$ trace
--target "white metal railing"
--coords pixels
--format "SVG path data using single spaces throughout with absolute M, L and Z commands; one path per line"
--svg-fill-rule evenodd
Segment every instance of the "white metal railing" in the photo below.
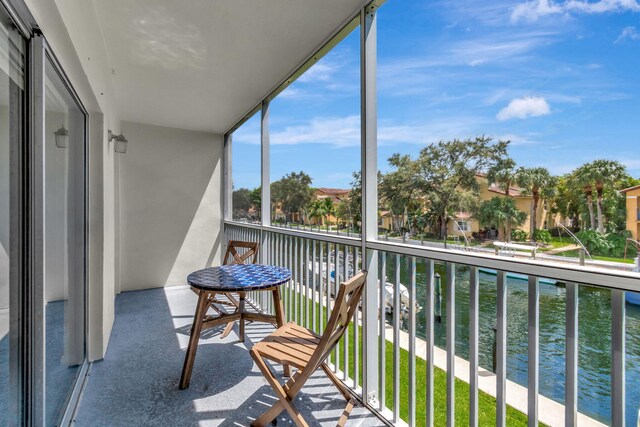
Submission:
M 469 270 L 469 351 L 468 364 L 470 425 L 478 425 L 479 385 L 479 268 L 496 270 L 496 327 L 495 372 L 496 425 L 507 426 L 507 293 L 507 275 L 515 273 L 527 276 L 527 368 L 526 411 L 529 426 L 539 425 L 540 279 L 550 278 L 566 283 L 566 329 L 564 425 L 575 426 L 585 419 L 578 411 L 578 289 L 581 284 L 611 289 L 611 425 L 622 426 L 625 422 L 625 291 L 640 292 L 640 282 L 636 273 L 550 264 L 538 261 L 506 259 L 475 253 L 419 247 L 379 241 L 364 241 L 359 238 L 248 224 L 225 222 L 226 239 L 261 241 L 261 262 L 288 267 L 292 272 L 292 278 L 283 293 L 287 321 L 293 321 L 320 333 L 330 313 L 337 285 L 360 269 L 370 254 L 377 258 L 377 295 L 363 305 L 374 304 L 379 314 L 375 325 L 367 324 L 359 313 L 330 359 L 334 370 L 353 389 L 362 394 L 363 375 L 369 368 L 377 371 L 376 399 L 362 395 L 363 400 L 393 423 L 415 425 L 417 414 L 424 414 L 428 427 L 434 423 L 434 352 L 439 351 L 434 344 L 437 294 L 435 265 L 446 274 L 446 402 L 447 425 L 453 425 L 455 420 L 456 338 L 456 275 L 462 265 Z M 426 374 L 424 390 L 417 390 L 416 374 L 418 359 L 424 359 Z M 419 310 L 424 310 L 425 321 L 424 340 L 416 339 L 416 317 Z M 377 334 L 376 348 L 367 348 L 362 335 L 367 332 Z M 408 265 L 408 279 L 406 289 L 401 283 L 401 257 Z M 408 352 L 408 369 L 404 378 L 401 373 L 402 352 Z M 419 306 L 416 292 L 418 285 L 425 290 L 423 307 Z M 377 353 L 377 367 L 365 366 L 370 353 Z M 417 408 L 416 394 L 425 394 L 424 408 Z M 391 368 L 387 362 L 387 347 L 392 342 Z M 269 300 L 259 301 L 264 310 L 272 310 Z M 419 285 L 416 276 L 417 264 L 423 269 Z M 401 389 L 408 388 L 407 401 L 401 400 Z M 390 279 L 386 275 L 387 270 L 395 272 Z M 417 342 L 421 343 L 419 358 L 417 352 Z M 361 253 L 363 246 L 368 254 Z

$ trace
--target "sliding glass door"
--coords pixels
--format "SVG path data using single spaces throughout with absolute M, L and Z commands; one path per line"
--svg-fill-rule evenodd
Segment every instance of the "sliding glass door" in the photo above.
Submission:
M 20 269 L 20 212 L 21 187 L 20 178 L 23 137 L 23 118 L 25 91 L 25 40 L 14 28 L 9 19 L 0 13 L 0 426 L 15 425 L 20 417 L 20 386 L 22 365 L 21 360 L 21 313 L 22 301 Z
M 86 264 L 85 219 L 85 115 L 76 102 L 62 76 L 47 55 L 44 76 L 45 101 L 44 124 L 44 233 L 43 298 L 44 346 L 44 383 L 45 425 L 59 425 L 73 392 L 85 359 L 85 268 Z

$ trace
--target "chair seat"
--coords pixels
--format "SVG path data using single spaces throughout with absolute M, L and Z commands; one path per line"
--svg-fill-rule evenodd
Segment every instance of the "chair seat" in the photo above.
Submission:
M 279 363 L 293 366 L 299 369 L 304 368 L 308 363 L 320 341 L 321 337 L 309 330 L 294 323 L 288 323 L 280 328 L 257 344 L 252 349 L 256 351 L 263 357 Z

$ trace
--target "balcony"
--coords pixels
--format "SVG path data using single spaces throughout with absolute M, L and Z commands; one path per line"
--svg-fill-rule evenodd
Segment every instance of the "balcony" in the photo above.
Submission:
M 250 324 L 247 328 L 245 342 L 241 344 L 234 332 L 225 339 L 219 339 L 223 327 L 209 330 L 202 336 L 190 387 L 186 390 L 179 390 L 178 386 L 196 300 L 195 296 L 188 287 L 179 287 L 164 290 L 160 289 L 129 292 L 120 295 L 116 302 L 116 320 L 108 353 L 103 361 L 93 364 L 76 420 L 78 426 L 150 425 L 247 425 L 274 403 L 275 396 L 255 365 L 248 352 L 252 345 L 271 332 L 274 328 L 258 323 Z M 344 408 L 344 400 L 325 376 L 315 374 L 301 396 L 299 407 L 309 422 L 326 425 L 335 425 Z M 353 409 L 349 425 L 360 426 L 385 425 L 364 407 L 360 406 Z M 284 426 L 290 421 L 284 412 L 278 420 Z
M 369 245 L 368 254 L 377 253 L 377 276 L 351 326 L 330 357 L 331 367 L 361 401 L 346 425 L 415 425 L 450 423 L 466 424 L 475 418 L 479 424 L 525 425 L 533 412 L 544 425 L 561 425 L 567 416 L 582 426 L 605 426 L 611 413 L 625 414 L 627 425 L 635 424 L 639 394 L 627 385 L 638 376 L 637 322 L 640 317 L 637 307 L 625 306 L 623 288 L 612 288 L 605 276 L 568 269 L 492 259 L 472 258 L 458 251 L 438 252 L 383 242 Z M 190 389 L 181 392 L 177 387 L 196 299 L 187 287 L 124 293 L 117 298 L 116 323 L 105 361 L 94 363 L 76 420 L 79 425 L 150 424 L 180 422 L 246 426 L 275 399 L 246 351 L 273 328 L 253 323 L 248 329 L 248 340 L 242 345 L 234 334 L 221 341 L 219 328 L 203 334 Z M 337 284 L 371 259 L 363 258 L 359 239 L 229 222 L 225 226 L 225 239 L 263 241 L 262 262 L 289 267 L 293 274 L 283 293 L 286 318 L 320 332 L 330 313 Z M 301 400 L 304 415 L 317 424 L 335 425 L 342 409 L 338 392 L 320 375 L 304 390 Z M 250 295 L 260 310 L 272 313 L 272 303 L 261 294 Z M 598 338 L 600 333 L 612 336 L 610 348 Z M 593 313 L 611 316 L 609 321 L 594 319 Z M 586 280 L 596 278 L 603 281 L 599 285 Z M 285 413 L 278 421 L 288 422 Z

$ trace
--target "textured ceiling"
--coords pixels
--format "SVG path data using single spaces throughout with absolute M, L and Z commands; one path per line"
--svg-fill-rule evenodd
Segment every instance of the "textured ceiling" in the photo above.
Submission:
M 122 120 L 222 133 L 228 129 L 325 40 L 362 4 L 362 0 L 187 0 L 183 1 L 167 0 L 93 0 L 101 26 L 115 93 L 115 100 Z

